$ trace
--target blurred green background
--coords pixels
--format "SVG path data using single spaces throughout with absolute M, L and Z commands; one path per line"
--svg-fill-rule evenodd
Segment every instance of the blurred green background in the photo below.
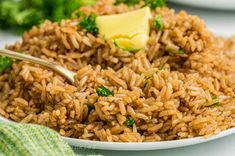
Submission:
M 70 18 L 72 13 L 76 10 L 85 5 L 94 5 L 96 0 L 0 0 L 0 29 L 11 29 L 15 30 L 20 33 L 31 28 L 34 25 L 38 25 L 44 21 L 46 19 L 48 19 L 52 21 L 59 21 L 62 19 L 66 19 Z

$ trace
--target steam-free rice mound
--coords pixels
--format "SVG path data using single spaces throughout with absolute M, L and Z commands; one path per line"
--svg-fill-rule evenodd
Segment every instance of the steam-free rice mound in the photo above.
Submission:
M 189 15 L 184 11 L 177 13 L 171 9 L 164 7 L 152 11 L 153 15 L 161 14 L 164 25 L 163 31 L 159 31 L 151 27 L 149 40 L 145 49 L 137 52 L 128 52 L 116 47 L 113 43 L 106 41 L 101 37 L 90 34 L 77 25 L 80 19 L 63 20 L 59 23 L 54 23 L 47 21 L 39 27 L 34 27 L 24 34 L 21 41 L 6 47 L 12 50 L 26 53 L 61 65 L 77 73 L 75 85 L 71 85 L 60 75 L 39 65 L 23 61 L 14 63 L 12 68 L 0 75 L 0 114 L 14 121 L 24 123 L 33 123 L 47 126 L 57 131 L 64 136 L 90 140 L 124 142 L 142 142 L 172 140 L 202 136 L 210 136 L 235 126 L 235 57 L 234 38 L 226 39 L 214 36 L 210 33 L 201 19 L 196 16 Z M 138 5 L 130 8 L 125 5 L 114 6 L 112 0 L 102 0 L 92 7 L 84 7 L 79 9 L 87 14 L 93 12 L 99 15 L 122 13 L 131 10 L 138 9 Z M 99 96 L 97 91 L 101 86 L 111 91 L 112 95 L 105 97 Z M 186 53 L 180 55 L 171 55 L 168 50 L 182 50 Z

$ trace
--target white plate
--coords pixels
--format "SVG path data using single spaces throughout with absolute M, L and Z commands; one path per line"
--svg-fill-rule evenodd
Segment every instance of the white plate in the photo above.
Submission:
M 175 3 L 184 4 L 192 6 L 200 7 L 205 8 L 219 9 L 228 10 L 235 10 L 235 0 L 168 0 Z
M 220 133 L 207 139 L 200 137 L 189 139 L 180 140 L 172 141 L 152 142 L 144 143 L 124 143 L 104 142 L 92 141 L 62 137 L 65 141 L 66 141 L 72 146 L 78 147 L 82 147 L 96 149 L 112 150 L 129 151 L 154 150 L 167 149 L 188 146 L 206 142 L 210 141 L 230 135 L 234 133 L 235 133 L 235 128 L 234 128 L 227 130 Z M 224 14 L 223 16 L 217 13 L 212 13 L 210 12 L 206 14 L 201 14 L 204 15 L 208 15 L 205 17 L 208 25 L 211 26 L 210 29 L 216 30 L 213 32 L 219 32 L 223 35 L 227 33 L 228 36 L 230 36 L 232 31 L 234 34 L 234 21 L 235 21 L 231 14 Z M 17 37 L 8 33 L 4 33 L 0 31 L 0 47 L 2 48 L 6 44 L 12 43 L 19 39 L 19 37 Z M 206 1 L 209 1 L 213 5 L 214 2 L 219 0 L 213 0 L 213 2 L 209 0 L 204 0 L 203 3 L 207 4 L 208 2 Z M 201 0 L 197 0 L 193 2 L 193 0 L 184 0 L 186 1 L 194 3 L 198 2 L 202 2 L 203 1 Z M 231 0 L 231 7 L 235 7 L 235 1 Z M 0 117 L 0 121 L 9 122 L 9 120 L 6 120 Z M 175 2 L 184 1 L 182 0 L 170 0 L 173 1 L 177 1 Z M 230 141 L 232 147 L 234 143 Z M 218 27 L 212 27 L 213 26 L 217 25 L 216 26 L 218 25 Z M 199 154 L 203 151 L 198 151 Z M 192 153 L 198 153 L 193 151 L 192 151 Z M 223 0 L 224 2 L 229 0 Z M 197 14 L 199 13 L 195 12 L 193 13 Z M 233 22 L 232 24 L 228 22 Z M 206 147 L 204 148 L 208 147 L 210 146 L 204 146 Z M 217 148 L 217 146 L 214 147 Z M 217 24 L 219 23 L 220 25 Z
M 75 147 L 81 147 L 93 149 L 109 150 L 128 151 L 135 151 L 154 150 L 167 149 L 181 147 L 198 144 L 210 141 L 227 136 L 232 134 L 235 133 L 235 128 L 231 128 L 218 134 L 208 138 L 207 139 L 203 137 L 199 137 L 187 139 L 169 141 L 153 142 L 133 143 L 122 143 L 112 142 L 92 141 L 79 139 L 64 137 L 61 137 L 72 146 Z M 0 116 L 0 122 L 13 122 L 11 121 Z

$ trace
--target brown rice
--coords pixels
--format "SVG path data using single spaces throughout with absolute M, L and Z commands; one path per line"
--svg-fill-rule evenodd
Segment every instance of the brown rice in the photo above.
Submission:
M 183 11 L 177 14 L 170 8 L 158 8 L 151 12 L 155 15 L 160 13 L 164 22 L 164 28 L 162 32 L 151 28 L 150 37 L 148 44 L 145 49 L 136 53 L 127 52 L 117 48 L 111 43 L 86 32 L 77 26 L 79 19 L 64 20 L 59 23 L 54 23 L 47 21 L 38 28 L 34 27 L 23 35 L 22 41 L 6 48 L 22 52 L 51 61 L 77 72 L 75 86 L 68 84 L 65 79 L 53 72 L 38 65 L 23 61 L 13 64 L 13 68 L 0 75 L 0 114 L 17 122 L 41 124 L 54 129 L 64 136 L 92 140 L 122 142 L 143 142 L 181 139 L 199 136 L 210 136 L 235 126 L 235 55 L 231 52 L 235 50 L 235 39 L 225 39 L 214 36 L 208 31 L 202 20 Z M 139 8 L 139 5 L 129 9 L 126 5 L 113 6 L 113 0 L 101 0 L 95 6 L 80 8 L 87 13 L 94 12 L 99 15 L 119 13 Z M 114 92 L 114 96 L 102 97 L 97 96 L 96 90 L 102 84 Z M 166 50 L 170 48 L 176 50 L 182 49 L 187 53 L 181 56 L 167 54 Z M 130 128 L 126 127 L 125 122 L 127 117 L 134 118 L 135 124 Z M 214 97 L 216 97 L 221 106 L 215 106 Z M 93 105 L 95 109 L 88 111 L 88 105 Z

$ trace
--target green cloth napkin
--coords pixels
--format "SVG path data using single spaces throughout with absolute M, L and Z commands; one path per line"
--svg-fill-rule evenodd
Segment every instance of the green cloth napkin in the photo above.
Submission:
M 0 122 L 0 155 L 7 156 L 62 156 L 76 156 L 71 148 L 66 142 L 62 140 L 59 134 L 52 130 L 43 126 L 28 124 L 6 123 L 4 123 Z

